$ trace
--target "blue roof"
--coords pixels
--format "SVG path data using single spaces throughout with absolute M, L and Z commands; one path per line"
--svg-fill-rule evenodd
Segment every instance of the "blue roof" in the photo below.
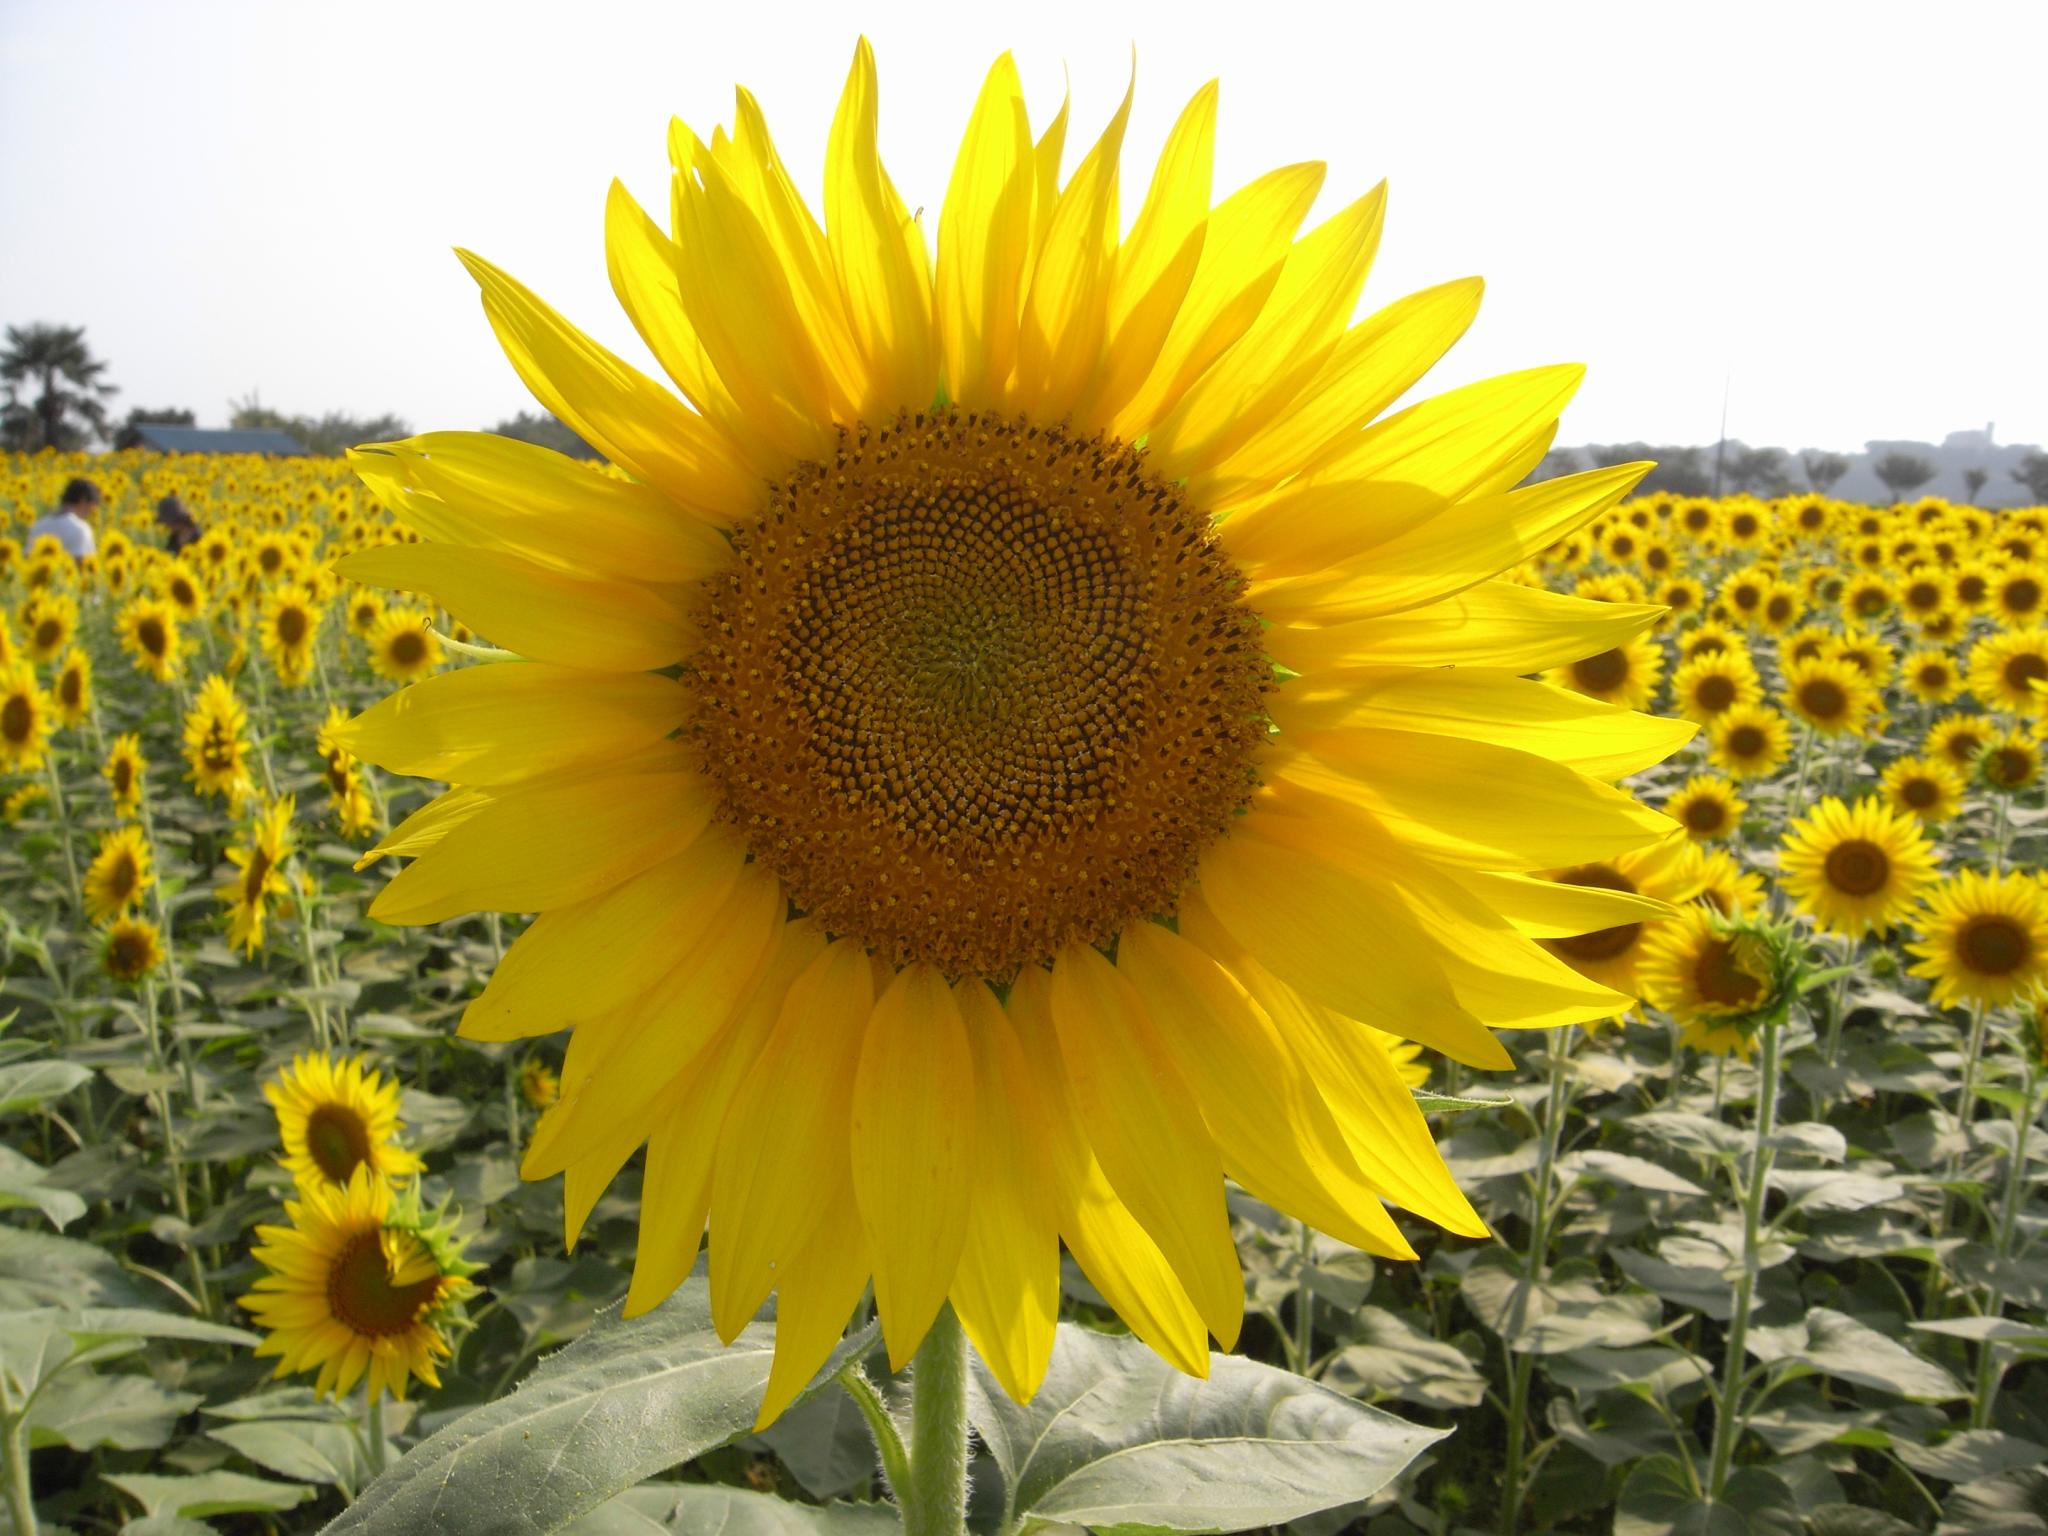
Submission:
M 305 456 L 307 449 L 287 432 L 277 429 L 210 429 L 147 423 L 137 425 L 133 430 L 140 446 L 155 451 L 169 453 L 262 454 L 282 456 Z

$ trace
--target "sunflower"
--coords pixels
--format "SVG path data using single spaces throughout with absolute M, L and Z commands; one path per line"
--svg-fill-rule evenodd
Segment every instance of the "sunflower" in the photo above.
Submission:
M 1720 524 L 1721 535 L 1728 547 L 1734 550 L 1752 550 L 1763 542 L 1769 531 L 1769 525 L 1761 507 L 1753 504 L 1735 504 L 1726 510 Z
M 1651 848 L 1636 850 L 1604 861 L 1551 872 L 1548 879 L 1575 888 L 1573 898 L 1588 892 L 1616 892 L 1636 904 L 1630 920 L 1589 931 L 1546 937 L 1543 945 L 1576 971 L 1633 1001 L 1639 994 L 1636 971 L 1646 933 L 1701 890 L 1701 859 L 1697 847 L 1681 835 Z
M 531 1109 L 544 1110 L 556 1103 L 560 1096 L 559 1077 L 547 1064 L 537 1058 L 530 1058 L 521 1065 L 518 1081 L 520 1097 Z
M 2016 628 L 1994 634 L 1978 642 L 1970 651 L 1967 673 L 1969 692 L 1988 710 L 2031 717 L 2041 714 L 2048 701 L 2034 686 L 2048 679 L 2048 628 Z
M 56 680 L 48 695 L 53 718 L 57 724 L 66 727 L 76 727 L 87 719 L 91 711 L 91 662 L 86 652 L 75 646 L 66 653 Z
M 1911 967 L 1911 974 L 1933 980 L 1932 998 L 1940 1008 L 1961 1005 L 2001 1007 L 2037 992 L 2048 979 L 2048 893 L 2034 877 L 2016 872 L 1992 873 L 1964 869 L 1930 890 L 1925 899 L 1925 908 L 1916 925 L 1921 936 L 1906 947 L 1921 962 Z
M 1988 737 L 1974 764 L 1978 778 L 1994 790 L 2009 794 L 2017 793 L 2032 786 L 2041 776 L 2043 761 L 2041 745 L 2023 731 L 2014 730 L 1994 733 Z
M 1779 697 L 1787 710 L 1822 735 L 1861 734 L 1879 702 L 1867 679 L 1852 663 L 1836 658 L 1797 663 L 1785 670 L 1785 685 Z
M 198 575 L 181 564 L 172 566 L 162 579 L 161 594 L 181 619 L 188 622 L 195 621 L 204 615 L 206 608 L 205 592 Z
M 1778 639 L 1777 653 L 1781 666 L 1832 654 L 1838 639 L 1836 633 L 1822 625 L 1808 624 L 1786 633 Z
M 371 668 L 378 675 L 394 682 L 407 683 L 432 674 L 444 660 L 442 646 L 432 627 L 430 615 L 414 608 L 394 607 L 381 614 L 366 638 Z
M 34 594 L 22 606 L 20 617 L 24 651 L 38 665 L 52 661 L 71 643 L 77 633 L 79 612 L 76 601 L 67 594 L 59 591 L 42 591 Z
M 1966 613 L 1980 613 L 1990 608 L 1995 601 L 1997 574 L 1994 567 L 1982 560 L 1972 559 L 1961 563 L 1953 574 L 1951 591 L 1957 605 Z
M 1974 771 L 1978 757 L 1996 733 L 1990 723 L 1980 717 L 1957 714 L 1946 717 L 1930 727 L 1924 742 L 1924 749 L 1928 755 L 1945 761 L 1967 773 Z
M 1921 625 L 1948 610 L 1953 601 L 1953 583 L 1937 569 L 1921 569 L 1907 576 L 1900 584 L 1897 591 L 1898 605 L 1908 619 Z
M 330 704 L 325 721 L 316 736 L 316 748 L 324 762 L 324 778 L 328 788 L 330 806 L 344 835 L 353 839 L 365 835 L 375 825 L 375 811 L 362 781 L 360 766 L 341 741 L 348 719 L 346 711 Z
M 107 975 L 115 981 L 132 985 L 150 976 L 164 960 L 165 952 L 160 931 L 153 923 L 145 919 L 121 916 L 108 925 L 102 938 L 101 963 Z
M 1703 498 L 1691 498 L 1681 504 L 1674 510 L 1673 521 L 1691 543 L 1704 543 L 1716 530 L 1720 521 L 1719 503 Z
M 1321 170 L 1276 171 L 1209 212 L 1213 91 L 1183 113 L 1128 240 L 1117 240 L 1121 112 L 1063 189 L 1033 145 L 1012 61 L 990 71 L 937 224 L 937 260 L 876 159 L 874 66 L 863 45 L 834 126 L 822 230 L 796 195 L 749 96 L 732 133 L 672 132 L 674 240 L 613 187 L 607 249 L 621 302 L 694 409 L 588 339 L 496 267 L 465 254 L 508 358 L 541 400 L 632 478 L 606 476 L 533 446 L 454 432 L 354 453 L 369 490 L 425 540 L 346 555 L 338 574 L 421 595 L 519 657 L 422 679 L 357 720 L 345 743 L 367 762 L 452 785 L 372 851 L 414 856 L 372 906 L 376 919 L 424 925 L 473 909 L 539 912 L 464 1020 L 472 1038 L 512 1039 L 572 1026 L 561 1099 L 537 1125 L 522 1171 L 565 1178 L 571 1236 L 624 1162 L 648 1142 L 641 1242 L 627 1309 L 644 1312 L 689 1273 L 708 1219 L 713 1319 L 730 1337 L 780 1283 L 778 1354 L 762 1416 L 771 1419 L 831 1350 L 871 1276 L 890 1357 L 905 1362 L 949 1299 L 997 1379 L 1020 1399 L 1036 1388 L 1052 1340 L 1060 1240 L 1135 1332 L 1189 1371 L 1238 1334 L 1244 1302 L 1220 1175 L 1371 1252 L 1411 1254 L 1381 1196 L 1462 1233 L 1482 1230 L 1416 1118 L 1358 1119 L 1400 1083 L 1384 1054 L 1352 1049 L 1361 1022 L 1481 1065 L 1508 1063 L 1486 1026 L 1600 1019 L 1628 1002 L 1546 954 L 1528 932 L 1634 920 L 1642 904 L 1597 890 L 1563 898 L 1526 873 L 1622 856 L 1675 830 L 1607 782 L 1670 754 L 1689 732 L 1520 677 L 1632 644 L 1657 614 L 1495 580 L 1601 516 L 1642 476 L 1637 464 L 1511 490 L 1539 460 L 1577 369 L 1510 375 L 1371 423 L 1461 331 L 1477 286 L 1436 288 L 1346 329 L 1381 222 L 1377 190 L 1295 240 Z
M 1727 779 L 1710 775 L 1694 777 L 1664 802 L 1664 812 L 1682 825 L 1693 841 L 1702 843 L 1727 838 L 1739 830 L 1746 803 Z
M 1966 786 L 1962 774 L 1946 759 L 1932 755 L 1899 757 L 1886 767 L 1881 779 L 1881 792 L 1893 807 L 1928 826 L 1949 820 L 1960 811 Z
M 161 600 L 147 596 L 139 596 L 120 609 L 116 623 L 122 646 L 132 658 L 137 668 L 158 682 L 167 682 L 180 672 L 182 664 L 182 638 L 173 609 Z
M 1874 623 L 1882 620 L 1896 605 L 1896 594 L 1890 581 L 1878 571 L 1866 571 L 1853 576 L 1845 585 L 1839 601 L 1843 612 L 1853 623 Z
M 1753 705 L 1761 701 L 1763 690 L 1754 665 L 1745 651 L 1734 649 L 1704 653 L 1680 664 L 1672 679 L 1673 707 L 1683 717 L 1708 724 L 1737 705 Z
M 301 686 L 310 679 L 314 665 L 314 653 L 322 612 L 299 591 L 285 585 L 273 593 L 265 605 L 258 635 L 259 647 L 281 682 L 290 687 Z
M 1717 848 L 1703 851 L 1701 867 L 1702 883 L 1697 899 L 1725 918 L 1761 913 L 1768 902 L 1767 889 L 1760 874 L 1742 869 L 1728 849 Z
M 363 1167 L 344 1185 L 301 1185 L 296 1200 L 285 1203 L 288 1226 L 260 1225 L 252 1255 L 267 1271 L 238 1303 L 267 1334 L 255 1355 L 279 1358 L 277 1377 L 317 1368 L 316 1391 L 340 1397 L 367 1377 L 366 1390 L 372 1401 L 386 1392 L 402 1400 L 414 1379 L 438 1387 L 437 1362 L 450 1358 L 449 1332 L 463 1324 L 462 1305 L 477 1289 L 467 1278 L 477 1267 L 462 1260 L 459 1242 L 444 1221 L 421 1211 L 416 1185 L 401 1193 Z
M 83 878 L 83 895 L 87 918 L 97 924 L 123 915 L 137 902 L 153 882 L 151 847 L 140 828 L 130 825 L 104 833 L 98 850 Z
M 25 772 L 42 767 L 53 726 L 53 714 L 48 696 L 39 686 L 30 663 L 23 661 L 0 667 L 0 771 Z
M 1547 681 L 1605 703 L 1631 710 L 1645 708 L 1656 693 L 1663 666 L 1662 652 L 1654 641 L 1642 636 L 1634 636 L 1615 646 L 1546 671 Z
M 1766 572 L 1740 572 L 1724 582 L 1719 593 L 1719 601 L 1746 627 L 1752 627 L 1759 622 L 1764 604 L 1771 585 L 1771 576 Z
M 1756 615 L 1758 626 L 1770 634 L 1784 634 L 1797 624 L 1806 609 L 1801 587 L 1783 580 L 1773 580 L 1767 588 Z
M 1927 649 L 1910 654 L 1901 665 L 1901 682 L 1907 693 L 1924 703 L 1935 704 L 1949 703 L 1961 693 L 1961 675 L 1953 657 L 1944 649 Z
M 18 824 L 33 806 L 48 800 L 48 786 L 40 782 L 28 782 L 9 792 L 0 803 L 0 820 L 11 826 Z
M 1710 619 L 1699 624 L 1678 640 L 1678 656 L 1681 663 L 1692 661 L 1704 655 L 1734 652 L 1746 653 L 1746 646 L 1741 636 L 1725 623 Z
M 1896 670 L 1897 660 L 1895 653 L 1879 639 L 1859 631 L 1852 631 L 1838 638 L 1832 652 L 1833 657 L 1852 665 L 1875 690 L 1881 690 L 1890 680 Z
M 386 609 L 385 601 L 378 592 L 368 589 L 359 589 L 351 594 L 346 609 L 346 619 L 348 630 L 360 639 L 367 640 L 377 622 L 383 615 Z
M 1798 539 L 1811 542 L 1823 541 L 1827 536 L 1834 520 L 1833 505 L 1822 495 L 1809 495 L 1794 499 L 1785 509 L 1785 521 Z
M 1689 576 L 1677 576 L 1662 581 L 1657 585 L 1654 601 L 1669 610 L 1659 622 L 1667 626 L 1679 623 L 1702 609 L 1705 603 L 1705 590 L 1701 581 Z
M 1988 608 L 2012 625 L 2028 625 L 2038 622 L 2048 608 L 2048 568 L 2029 563 L 2019 563 L 2007 568 L 1992 580 Z
M 1735 779 L 1761 778 L 1774 773 L 1787 759 L 1790 749 L 1790 730 L 1783 714 L 1762 704 L 1736 705 L 1715 718 L 1709 729 L 1709 762 Z
M 1811 917 L 1822 931 L 1860 939 L 1867 931 L 1884 935 L 1907 913 L 1936 871 L 1935 849 L 1915 819 L 1870 796 L 1849 804 L 1831 795 L 1787 828 L 1779 853 L 1780 884 L 1799 911 Z
M 1765 945 L 1758 936 L 1734 929 L 1718 914 L 1696 905 L 1657 929 L 1646 942 L 1639 970 L 1645 999 L 1679 1021 L 1681 1042 L 1704 1053 L 1748 1059 L 1754 1049 L 1758 1014 L 1771 1002 L 1773 974 Z
M 245 954 L 253 955 L 262 944 L 270 897 L 290 894 L 283 866 L 294 845 L 291 824 L 295 811 L 295 797 L 285 796 L 256 813 L 248 847 L 230 846 L 226 856 L 239 872 L 236 878 L 217 888 L 218 899 L 229 909 L 229 941 L 242 948 Z
M 402 1180 L 419 1172 L 421 1161 L 398 1145 L 400 1085 L 395 1077 L 388 1081 L 361 1057 L 340 1059 L 318 1052 L 296 1057 L 263 1086 L 263 1096 L 275 1111 L 284 1155 L 281 1161 L 301 1187 L 323 1183 L 344 1187 L 364 1165 L 379 1179 Z
M 188 777 L 202 796 L 220 796 L 235 805 L 254 790 L 247 769 L 246 713 L 226 679 L 215 673 L 206 679 L 183 723 L 183 743 L 189 766 Z

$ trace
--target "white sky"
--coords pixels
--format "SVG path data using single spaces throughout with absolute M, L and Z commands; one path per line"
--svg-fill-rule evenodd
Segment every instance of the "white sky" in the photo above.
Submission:
M 1222 77 L 1217 193 L 1291 159 L 1329 161 L 1322 213 L 1389 176 L 1390 218 L 1366 306 L 1474 271 L 1489 279 L 1487 306 L 1431 387 L 1537 363 L 1583 359 L 1593 370 L 1559 440 L 1713 441 L 1730 383 L 1729 433 L 1753 442 L 1834 447 L 1997 424 L 1999 441 L 2048 442 L 2048 221 L 2038 69 L 2048 46 L 2048 3 L 1530 5 L 1077 3 L 819 6 L 571 3 L 118 3 L 114 0 L 0 0 L 0 321 L 83 323 L 130 405 L 187 405 L 210 425 L 252 389 L 285 411 L 396 411 L 418 427 L 479 427 L 530 404 L 493 342 L 451 245 L 474 246 L 627 356 L 646 358 L 608 289 L 602 252 L 603 196 L 614 174 L 665 219 L 665 122 L 674 113 L 702 131 L 731 117 L 731 84 L 744 81 L 763 102 L 786 161 L 816 201 L 826 131 L 860 26 L 879 53 L 883 153 L 907 200 L 935 212 L 972 98 L 994 54 L 1013 47 L 1041 124 L 1070 76 L 1077 104 L 1068 167 L 1117 104 L 1135 42 L 1140 76 L 1126 159 L 1125 217 L 1133 215 L 1167 125 L 1205 78 Z

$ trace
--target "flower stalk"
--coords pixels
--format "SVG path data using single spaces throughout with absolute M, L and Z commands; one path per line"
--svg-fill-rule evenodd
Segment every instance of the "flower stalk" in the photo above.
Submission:
M 905 1536 L 962 1536 L 965 1530 L 968 1430 L 966 1412 L 968 1349 L 964 1331 L 950 1304 L 943 1307 L 917 1351 L 913 1365 L 908 1479 L 896 1488 Z

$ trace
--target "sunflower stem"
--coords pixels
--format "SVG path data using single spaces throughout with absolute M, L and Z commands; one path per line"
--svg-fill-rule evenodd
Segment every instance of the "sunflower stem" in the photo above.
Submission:
M 1972 1110 L 1979 1064 L 1985 1041 L 1988 1009 L 1981 1001 L 1973 1006 L 1971 1026 L 1966 1048 L 1957 1112 L 1965 1150 L 1951 1155 L 1947 1176 L 1951 1179 L 1958 1177 L 1963 1156 L 1975 1150 Z
M 2040 1076 L 2036 1055 L 2027 1050 L 2021 1105 L 2012 1115 L 2013 1143 L 2009 1155 L 1993 1249 L 1996 1260 L 1985 1315 L 1993 1319 L 2002 1317 L 2006 1298 L 2004 1288 L 2004 1263 L 2010 1258 L 2025 1186 L 2024 1172 L 2028 1154 L 2028 1140 L 2037 1110 Z M 2002 1374 L 1998 1358 L 1999 1342 L 1992 1337 L 1982 1341 L 1973 1394 L 1969 1426 L 1974 1429 L 1988 1429 Z
M 388 1448 L 386 1436 L 384 1397 L 381 1392 L 369 1393 L 367 1410 L 366 1431 L 370 1471 L 373 1478 L 382 1475 L 388 1464 Z
M 1535 1352 L 1514 1348 L 1525 1329 L 1534 1288 L 1543 1280 L 1551 1234 L 1554 1171 L 1570 1099 L 1566 1068 L 1575 1031 L 1568 1025 L 1550 1044 L 1547 1092 L 1531 1208 L 1529 1249 L 1504 1322 L 1503 1343 L 1509 1355 L 1510 1379 L 1506 1429 L 1506 1461 L 1502 1482 L 1499 1529 L 1506 1536 L 1518 1529 L 1526 1465 L 1528 1405 L 1533 1382 Z
M 910 1485 L 910 1464 L 899 1424 L 856 1360 L 840 1372 L 837 1380 L 859 1410 L 875 1442 L 885 1478 L 892 1493 L 899 1497 Z
M 35 1536 L 39 1529 L 33 1503 L 27 1439 L 27 1415 L 26 1410 L 0 1418 L 0 1445 L 4 1450 L 7 1503 L 15 1536 Z
M 966 1416 L 967 1344 L 961 1325 L 949 1304 L 942 1307 L 915 1356 L 912 1373 L 911 1435 L 907 1479 L 896 1487 L 905 1536 L 964 1536 L 968 1431 Z

